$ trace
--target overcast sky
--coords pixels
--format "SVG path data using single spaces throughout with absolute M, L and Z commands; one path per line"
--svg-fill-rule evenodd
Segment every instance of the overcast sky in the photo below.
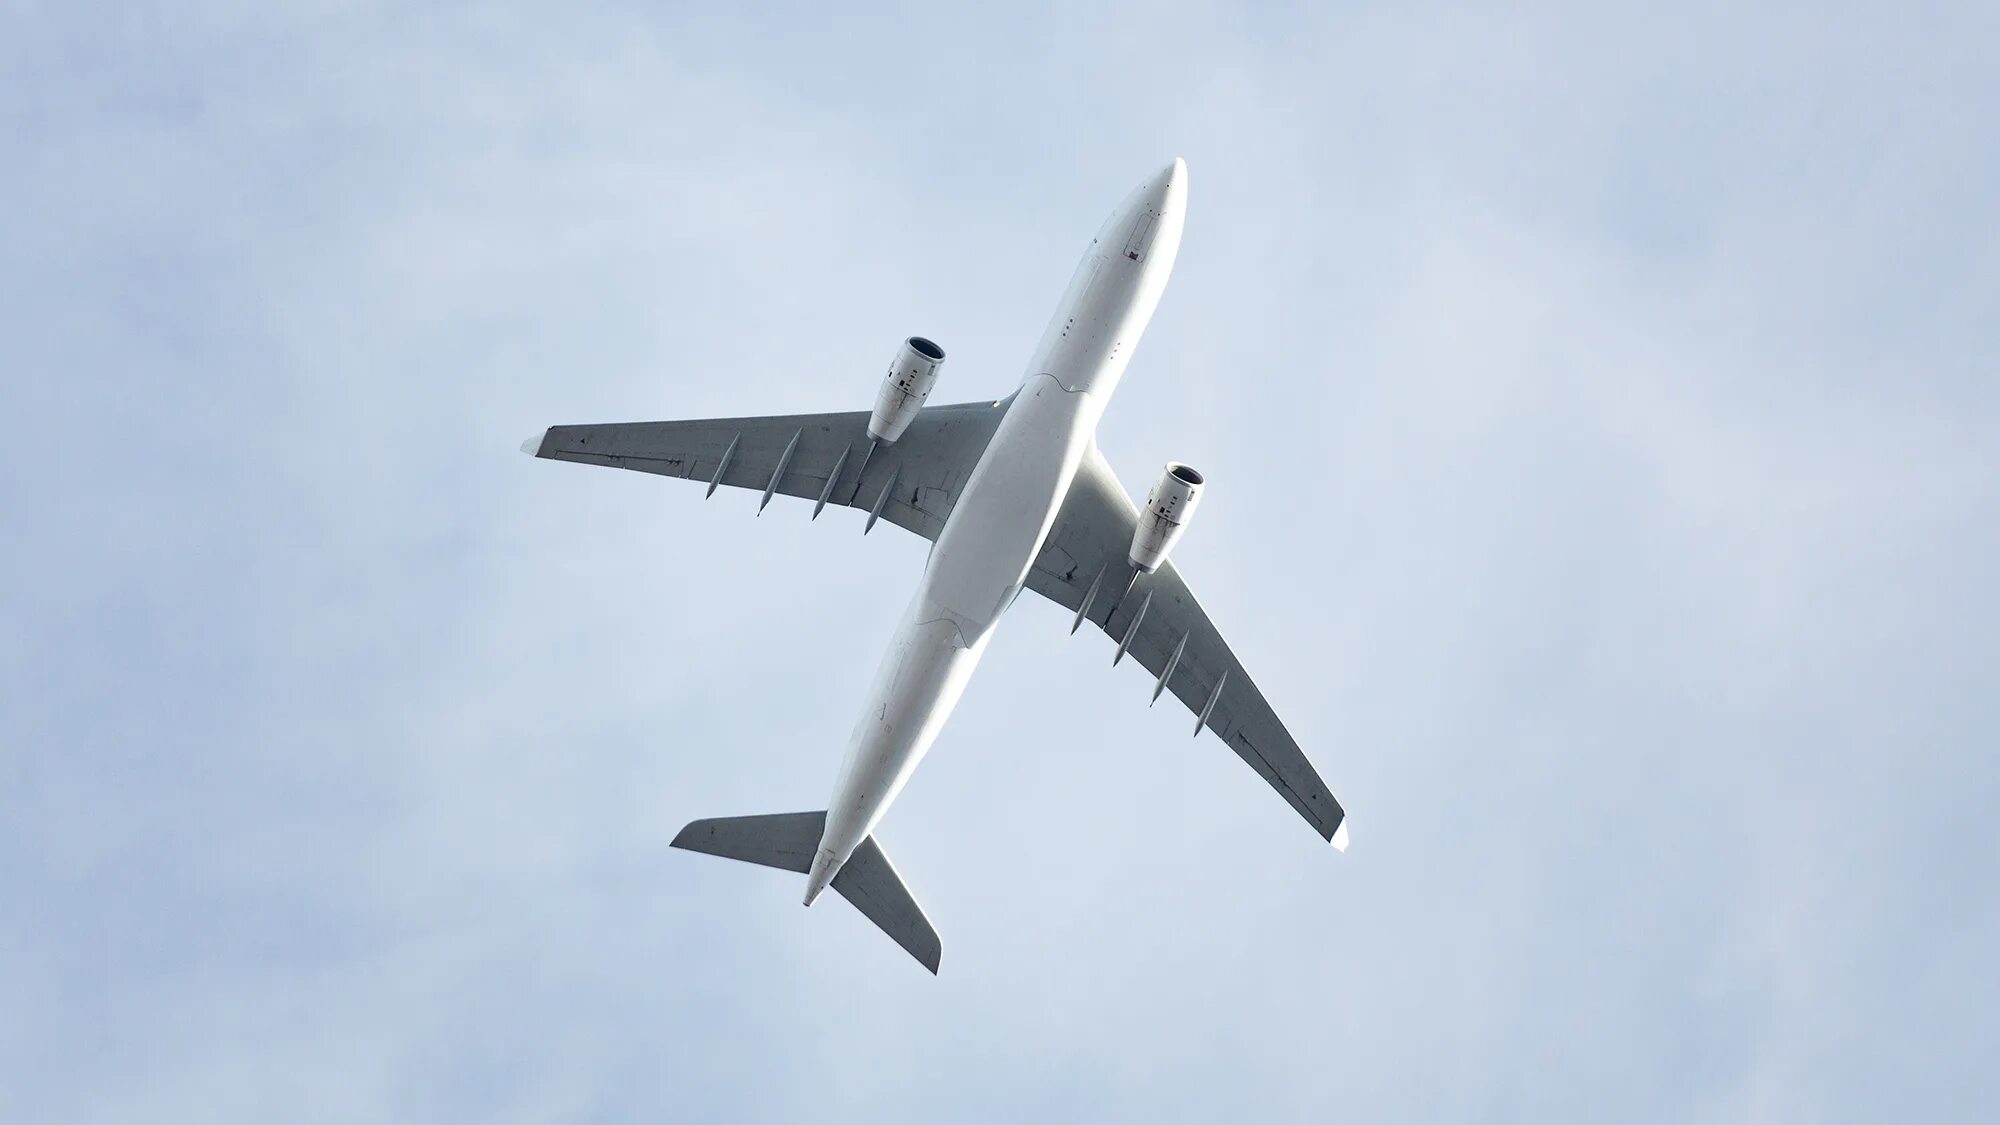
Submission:
M 1992 5 L 1411 6 L 1003 5 L 949 15 L 824 5 L 21 4 L 0 16 L 0 785 L 0 1118 L 9 1122 L 729 1120 L 1965 1121 L 1995 1105 L 2000 507 L 2000 86 Z M 943 402 L 1009 391 L 1088 237 L 1131 186 L 1176 154 L 1190 164 L 1190 211 L 1176 275 L 1099 437 L 1135 489 L 1170 457 L 1201 467 L 1212 485 L 1177 560 L 1352 816 L 1353 848 L 1338 855 L 1180 708 L 1145 706 L 1151 679 L 1035 598 L 1016 605 L 957 715 L 878 833 L 945 941 L 935 980 L 842 902 L 801 910 L 798 878 L 667 849 L 688 819 L 823 807 L 868 679 L 926 557 L 919 538 L 780 497 L 759 520 L 754 497 L 520 456 L 517 443 L 547 424 L 866 408 L 898 339 L 922 332 L 947 348 Z

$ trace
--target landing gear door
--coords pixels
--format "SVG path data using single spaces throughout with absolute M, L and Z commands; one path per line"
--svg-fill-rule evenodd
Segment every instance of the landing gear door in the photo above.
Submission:
M 1134 225 L 1124 249 L 1124 256 L 1133 262 L 1143 261 L 1153 242 L 1159 218 L 1159 212 L 1150 209 L 1142 213 Z

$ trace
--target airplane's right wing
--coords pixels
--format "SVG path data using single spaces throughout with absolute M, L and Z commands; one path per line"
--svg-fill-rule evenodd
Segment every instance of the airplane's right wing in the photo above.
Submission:
M 815 501 L 814 516 L 826 503 L 868 510 L 870 527 L 878 516 L 934 541 L 1007 408 L 1008 400 L 928 407 L 920 411 L 898 442 L 871 450 L 867 411 L 787 416 L 555 426 L 524 444 L 522 450 L 538 457 L 623 468 L 696 481 L 709 487 L 730 486 L 763 492 L 760 506 L 777 493 Z
M 1195 733 L 1211 729 L 1323 837 L 1344 850 L 1347 840 L 1344 811 L 1170 561 L 1153 573 L 1136 577 L 1127 557 L 1138 509 L 1094 445 L 1079 469 L 1050 534 L 1027 577 L 1028 587 L 1095 624 L 1119 643 L 1118 658 L 1128 655 L 1155 676 L 1154 700 L 1170 692 L 1196 716 Z

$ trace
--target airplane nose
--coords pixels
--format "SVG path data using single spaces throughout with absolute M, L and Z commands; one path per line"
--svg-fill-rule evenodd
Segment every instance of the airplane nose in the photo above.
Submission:
M 1176 158 L 1139 183 L 1112 213 L 1099 232 L 1099 240 L 1131 262 L 1164 260 L 1170 267 L 1180 237 L 1182 218 L 1185 212 L 1187 174 L 1185 161 Z

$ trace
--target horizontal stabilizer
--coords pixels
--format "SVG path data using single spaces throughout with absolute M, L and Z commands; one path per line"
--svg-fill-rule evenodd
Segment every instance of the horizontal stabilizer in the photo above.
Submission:
M 830 884 L 833 888 L 934 974 L 938 972 L 941 955 L 940 938 L 871 834 L 858 846 Z
M 807 875 L 824 830 L 825 811 L 806 812 L 697 820 L 687 825 L 671 843 L 675 847 Z M 941 945 L 938 935 L 871 834 L 854 851 L 831 882 L 831 887 L 934 974 L 939 970 Z
M 824 830 L 825 811 L 705 819 L 690 822 L 671 843 L 675 847 L 804 874 L 810 871 L 812 860 Z

